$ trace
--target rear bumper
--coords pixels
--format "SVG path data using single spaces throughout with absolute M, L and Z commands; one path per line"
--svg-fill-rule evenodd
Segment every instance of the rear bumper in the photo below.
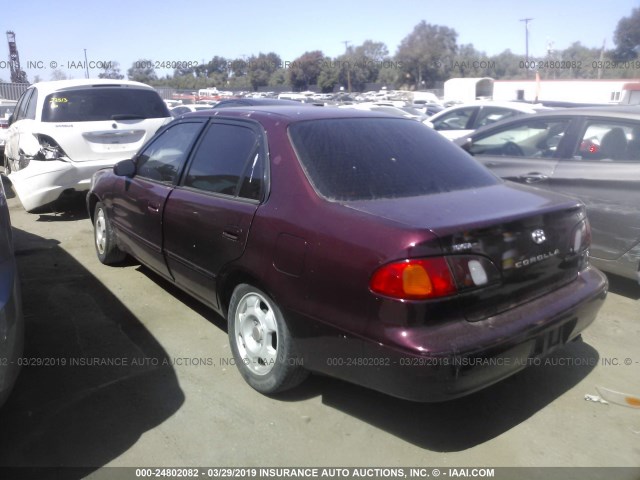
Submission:
M 384 338 L 358 338 L 345 335 L 323 335 L 323 341 L 330 353 L 321 355 L 322 349 L 309 345 L 312 356 L 304 358 L 307 368 L 336 377 L 404 399 L 426 402 L 444 401 L 473 393 L 512 375 L 573 340 L 594 320 L 606 297 L 608 284 L 605 276 L 595 268 L 590 267 L 581 272 L 575 281 L 551 293 L 488 319 L 476 322 L 456 321 L 439 325 L 412 327 L 389 326 L 376 330 L 384 333 Z M 331 343 L 331 337 L 341 339 Z M 428 343 L 430 350 L 424 350 Z M 303 345 L 309 341 L 302 339 Z
M 81 192 L 89 190 L 93 173 L 103 168 L 112 166 L 121 159 L 80 162 L 62 161 L 57 160 L 47 161 L 32 160 L 26 168 L 10 173 L 9 178 L 25 210 L 30 211 L 56 201 L 65 190 L 73 190 Z

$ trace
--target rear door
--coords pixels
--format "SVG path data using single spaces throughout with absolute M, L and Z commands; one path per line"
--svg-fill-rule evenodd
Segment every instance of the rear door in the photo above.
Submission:
M 513 181 L 548 188 L 549 182 L 558 164 L 558 159 L 566 148 L 566 136 L 573 122 L 569 118 L 557 117 L 541 117 L 527 119 L 515 120 L 511 123 L 474 136 L 473 142 L 465 148 L 488 168 L 501 177 Z
M 136 159 L 136 175 L 132 178 L 121 179 L 115 189 L 112 209 L 114 226 L 117 227 L 119 240 L 125 249 L 143 263 L 162 275 L 170 276 L 162 251 L 162 219 L 166 200 L 178 181 L 180 173 L 197 137 L 202 129 L 206 119 L 195 119 L 174 124 L 165 130 L 146 147 Z
M 591 256 L 607 260 L 618 259 L 640 241 L 640 121 L 605 118 L 586 118 L 582 123 L 569 155 L 560 161 L 555 171 L 551 185 L 554 190 L 577 197 L 585 203 L 592 228 L 592 239 Z
M 216 120 L 209 124 L 197 145 L 180 184 L 170 195 L 164 211 L 164 250 L 171 273 L 178 284 L 206 303 L 217 307 L 216 280 L 222 268 L 228 263 L 240 257 L 244 250 L 254 215 L 266 189 L 266 143 L 261 129 L 252 122 Z

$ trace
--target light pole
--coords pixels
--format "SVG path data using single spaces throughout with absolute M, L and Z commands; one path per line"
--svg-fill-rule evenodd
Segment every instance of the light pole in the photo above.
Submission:
M 527 79 L 529 76 L 529 43 L 528 26 L 529 22 L 533 20 L 533 18 L 523 18 L 525 19 L 520 19 L 521 22 L 525 22 L 525 50 L 526 48 L 525 57 L 525 63 L 526 73 Z

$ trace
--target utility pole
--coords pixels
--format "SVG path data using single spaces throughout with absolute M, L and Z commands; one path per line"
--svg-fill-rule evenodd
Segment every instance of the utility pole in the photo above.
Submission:
M 348 93 L 351 93 L 352 89 L 351 88 L 350 69 L 350 64 L 348 60 L 347 62 L 347 80 L 348 86 L 347 84 L 348 89 Z M 340 43 L 344 43 L 345 47 L 345 55 L 348 51 L 348 45 L 351 41 L 343 41 Z
M 87 50 L 85 47 L 84 51 L 85 63 L 85 74 L 87 79 L 89 79 L 89 71 L 87 57 Z
M 521 22 L 525 22 L 525 50 L 526 48 L 525 61 L 526 73 L 527 79 L 529 76 L 529 33 L 528 26 L 529 22 L 533 20 L 533 18 L 523 18 L 525 19 L 520 19 Z

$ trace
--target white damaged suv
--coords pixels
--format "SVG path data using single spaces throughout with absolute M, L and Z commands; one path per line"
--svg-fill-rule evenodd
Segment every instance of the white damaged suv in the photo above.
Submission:
M 26 211 L 33 211 L 54 202 L 62 195 L 88 190 L 93 172 L 131 157 L 163 125 L 171 120 L 167 107 L 157 92 L 150 86 L 137 82 L 118 80 L 89 80 L 69 80 L 37 83 L 28 88 L 20 98 L 9 123 L 4 154 L 4 169 Z

